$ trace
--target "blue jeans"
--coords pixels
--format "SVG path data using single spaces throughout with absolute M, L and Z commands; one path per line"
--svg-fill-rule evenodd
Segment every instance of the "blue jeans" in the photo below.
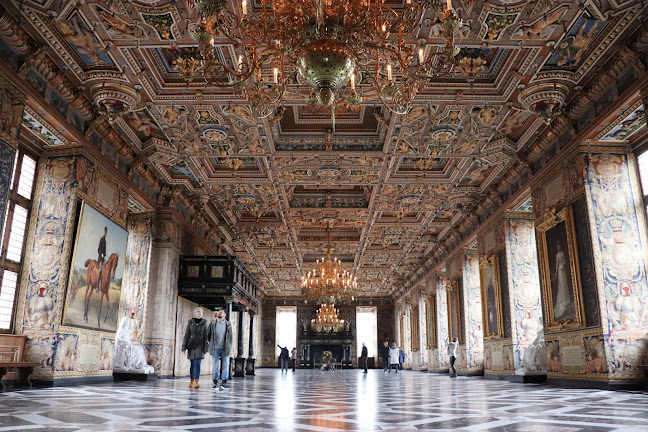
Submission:
M 191 365 L 190 368 L 190 378 L 193 379 L 199 379 L 200 375 L 201 361 L 203 360 L 199 358 L 200 359 L 194 359 L 190 360 Z
M 384 372 L 388 372 L 387 371 L 390 367 L 389 363 L 389 359 L 388 358 L 384 358 L 382 359 L 383 367 Z
M 287 372 L 288 370 L 288 359 L 281 359 L 281 369 L 283 372 L 284 368 Z
M 229 377 L 230 361 L 230 357 L 225 354 L 224 348 L 215 348 L 212 354 L 213 376 L 213 381 L 216 382 L 220 379 L 226 381 Z M 221 371 L 221 366 L 222 368 L 222 374 Z

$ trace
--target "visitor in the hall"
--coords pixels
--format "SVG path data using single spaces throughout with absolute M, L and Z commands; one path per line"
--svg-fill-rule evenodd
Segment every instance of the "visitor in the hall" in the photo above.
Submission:
M 384 373 L 386 374 L 389 368 L 389 344 L 386 340 L 380 350 L 380 356 L 382 361 Z
M 202 359 L 207 351 L 207 321 L 202 318 L 203 312 L 202 307 L 196 307 L 193 311 L 193 317 L 187 324 L 182 346 L 182 352 L 187 351 L 187 358 L 191 361 L 190 372 L 191 381 L 189 387 L 193 389 L 199 389 L 200 368 Z
M 212 376 L 214 385 L 213 389 L 226 390 L 230 389 L 227 383 L 229 377 L 230 365 L 230 354 L 232 346 L 232 332 L 231 323 L 226 318 L 226 314 L 225 310 L 221 309 L 215 312 L 215 319 L 210 324 L 207 333 L 208 347 L 208 351 L 212 356 L 212 360 L 213 372 Z
M 103 266 L 106 254 L 106 245 L 107 227 L 104 227 L 104 233 L 99 242 L 98 249 L 98 257 L 97 261 L 99 265 L 99 276 L 98 281 L 99 281 L 96 285 L 95 289 L 98 293 L 100 291 L 101 281 Z
M 297 353 L 296 348 L 295 346 L 291 351 L 290 356 L 293 363 L 293 366 L 292 371 L 295 372 L 296 368 Z
M 401 349 L 399 349 L 399 367 L 402 371 L 403 369 L 403 364 L 405 361 L 405 354 L 403 350 Z
M 367 359 L 368 361 L 368 350 L 364 343 L 362 343 L 361 360 L 364 371 L 364 373 L 368 373 Z
M 399 367 L 399 350 L 395 342 L 392 342 L 391 346 L 389 350 L 389 373 L 391 373 L 392 368 L 395 368 L 396 372 L 394 373 L 398 373 Z
M 457 337 L 454 337 L 452 342 L 447 342 L 447 350 L 450 361 L 450 378 L 457 378 L 457 373 L 455 367 L 456 355 L 456 351 L 458 344 Z
M 280 355 L 279 357 L 281 365 L 281 371 L 282 373 L 285 369 L 286 373 L 288 370 L 289 350 L 288 352 L 287 347 L 281 347 L 280 345 L 276 345 L 280 348 Z

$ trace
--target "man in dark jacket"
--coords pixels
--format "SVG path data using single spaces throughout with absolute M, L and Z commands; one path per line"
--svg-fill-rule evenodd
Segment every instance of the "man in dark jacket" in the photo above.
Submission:
M 194 316 L 187 324 L 182 346 L 182 352 L 187 351 L 187 358 L 191 361 L 190 374 L 191 382 L 189 387 L 199 389 L 199 382 L 201 362 L 207 349 L 206 343 L 207 341 L 207 321 L 202 318 L 203 312 L 202 307 L 196 307 L 193 311 Z
M 219 390 L 228 390 L 227 381 L 229 377 L 230 365 L 230 355 L 232 347 L 232 332 L 231 323 L 227 320 L 225 311 L 223 309 L 216 311 L 215 318 L 209 325 L 207 333 L 208 351 L 212 356 L 213 376 L 214 388 L 219 388 Z M 221 382 L 219 387 L 219 379 Z
M 280 349 L 280 356 L 279 356 L 281 363 L 281 371 L 283 372 L 285 368 L 286 373 L 288 370 L 289 350 L 288 352 L 287 347 L 282 347 L 278 345 L 277 345 Z
M 362 345 L 361 357 L 362 365 L 364 369 L 364 373 L 367 373 L 368 371 L 367 361 L 368 359 L 368 350 L 364 342 Z
M 386 375 L 388 368 L 389 370 L 389 343 L 385 341 L 383 347 L 381 347 L 380 352 L 380 356 L 382 361 L 384 372 Z

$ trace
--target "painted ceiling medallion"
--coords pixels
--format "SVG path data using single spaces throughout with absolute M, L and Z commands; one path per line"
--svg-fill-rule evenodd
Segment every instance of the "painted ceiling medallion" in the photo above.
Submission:
M 208 126 L 202 129 L 202 133 L 203 137 L 211 141 L 221 141 L 227 138 L 227 134 L 225 129 L 221 127 L 215 126 Z
M 541 118 L 544 122 L 549 123 L 560 114 L 565 102 L 569 89 L 565 85 L 554 82 L 555 83 L 544 83 L 528 87 L 521 92 L 519 98 L 520 102 L 524 108 Z

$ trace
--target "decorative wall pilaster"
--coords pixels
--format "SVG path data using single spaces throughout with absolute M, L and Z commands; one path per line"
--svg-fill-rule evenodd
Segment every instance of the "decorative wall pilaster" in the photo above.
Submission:
M 448 341 L 449 336 L 448 325 L 448 312 L 447 293 L 446 289 L 447 283 L 445 276 L 439 275 L 436 278 L 436 293 L 435 297 L 436 303 L 436 326 L 437 332 L 436 336 L 437 342 L 437 355 L 438 369 L 445 370 L 449 369 L 449 358 L 447 354 L 447 349 L 446 344 Z
M 119 319 L 126 315 L 131 317 L 130 325 L 131 339 L 134 343 L 141 344 L 145 339 L 147 312 L 147 305 L 150 292 L 149 279 L 149 268 L 152 242 L 151 225 L 152 219 L 148 216 L 134 216 L 129 219 L 127 227 L 128 231 L 128 238 L 119 310 Z
M 176 322 L 178 291 L 177 285 L 179 264 L 180 248 L 182 241 L 181 231 L 177 228 L 178 224 L 171 213 L 163 210 L 156 213 L 152 226 L 152 237 L 151 260 L 149 277 L 151 294 L 148 298 L 146 329 L 146 346 L 149 351 L 149 361 L 159 375 L 173 375 L 174 363 L 174 345 L 176 337 Z M 208 320 L 212 318 L 205 316 Z
M 608 379 L 613 380 L 626 380 L 641 379 L 642 373 L 638 366 L 646 363 L 648 336 L 648 287 L 646 262 L 647 250 L 646 219 L 637 172 L 636 160 L 632 154 L 614 153 L 592 153 L 585 155 L 585 189 L 593 242 L 594 258 L 599 297 Z M 585 362 L 585 370 L 597 370 L 593 356 Z
M 538 271 L 538 257 L 535 238 L 535 230 L 533 221 L 528 218 L 509 218 L 504 220 L 507 267 L 508 274 L 500 276 L 508 278 L 510 304 L 502 306 L 510 309 L 511 321 L 512 348 L 504 347 L 504 371 L 514 370 L 516 374 L 521 375 L 532 373 L 546 373 L 546 353 L 544 349 L 544 332 L 540 281 Z
M 426 303 L 428 300 L 428 295 L 424 292 L 419 293 L 418 306 L 418 318 L 419 340 L 415 341 L 418 345 L 418 361 L 420 369 L 428 369 L 428 359 L 427 334 L 428 330 L 427 328 Z
M 483 371 L 483 356 L 484 352 L 481 295 L 481 291 L 479 271 L 479 255 L 470 253 L 463 256 L 463 303 L 461 307 L 463 310 L 463 320 L 461 324 L 464 329 L 463 333 L 465 337 L 459 348 L 463 350 L 461 354 L 465 353 L 464 360 L 460 364 L 460 368 L 465 372 L 470 373 L 479 373 Z

